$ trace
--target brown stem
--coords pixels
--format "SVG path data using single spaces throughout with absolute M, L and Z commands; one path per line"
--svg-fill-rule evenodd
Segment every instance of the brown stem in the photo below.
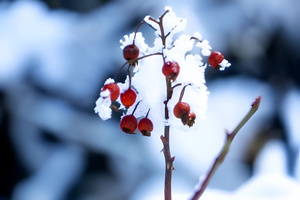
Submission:
M 139 101 L 135 106 L 133 111 L 132 114 L 133 115 L 141 101 Z
M 177 102 L 181 102 L 184 95 L 185 89 L 187 86 L 191 86 L 193 84 L 189 84 L 185 85 L 182 89 L 182 90 L 180 94 L 179 101 Z
M 170 126 L 166 125 L 164 129 L 164 136 L 161 136 L 161 138 L 163 145 L 163 151 L 165 159 L 165 179 L 164 198 L 166 200 L 171 200 L 172 198 L 171 188 L 172 176 L 172 172 L 174 168 L 173 165 L 173 163 L 175 159 L 175 157 L 171 157 L 170 146 L 169 142 L 170 134 Z M 165 103 L 165 120 L 168 120 L 169 118 L 169 111 L 167 105 L 172 96 L 173 90 L 171 86 L 171 82 L 167 79 L 166 78 L 167 92 L 167 100 L 163 103 Z
M 114 79 L 116 79 L 121 71 L 126 65 L 126 64 L 130 63 L 128 61 L 124 63 L 118 71 L 115 76 Z
M 149 118 L 148 117 L 150 111 L 150 108 L 149 108 L 145 117 L 145 118 Z
M 145 23 L 147 23 L 143 20 L 138 26 L 135 32 L 134 38 L 133 41 L 133 46 L 135 43 L 136 35 L 140 27 Z
M 198 42 L 203 42 L 197 38 L 192 36 L 190 39 L 191 41 L 193 39 L 197 41 Z
M 175 159 L 175 157 L 171 157 L 170 146 L 169 142 L 170 134 L 170 127 L 169 125 L 165 125 L 164 130 L 164 136 L 160 136 L 163 144 L 163 151 L 165 159 L 165 180 L 164 195 L 164 199 L 167 200 L 171 200 L 172 198 L 171 188 L 172 176 L 172 171 L 174 170 L 173 163 Z M 161 32 L 161 38 L 163 47 L 162 51 L 166 46 L 166 40 L 167 36 L 165 34 L 163 24 L 163 17 L 170 11 L 168 10 L 159 17 L 159 21 L 154 20 L 153 18 L 149 17 L 149 20 L 153 21 L 158 24 Z M 173 92 L 173 88 L 171 86 L 171 82 L 166 77 L 167 98 L 165 102 L 164 101 L 165 107 L 165 120 L 167 121 L 169 118 L 169 114 L 168 105 L 167 105 L 172 96 Z M 165 62 L 165 58 L 162 52 L 162 57 L 164 64 Z
M 131 65 L 128 67 L 135 65 L 133 64 L 137 63 L 137 61 L 145 58 L 148 57 L 156 55 L 163 55 L 162 53 L 158 52 L 159 53 L 155 53 L 142 56 L 138 58 L 127 61 L 123 64 L 116 74 L 114 78 L 115 80 L 121 71 L 126 65 L 127 64 Z
M 179 83 L 175 85 L 171 88 L 173 89 L 177 87 L 182 85 L 182 83 Z
M 165 125 L 164 132 L 164 136 L 160 136 L 163 144 L 163 149 L 165 160 L 165 180 L 164 195 L 164 199 L 167 200 L 171 200 L 172 198 L 172 190 L 171 186 L 172 180 L 172 171 L 174 170 L 173 163 L 175 159 L 175 157 L 171 157 L 170 146 L 169 142 L 170 140 L 170 127 L 169 125 Z M 172 89 L 170 80 L 166 79 L 167 94 L 167 98 L 165 102 L 165 120 L 167 121 L 169 118 L 169 112 L 168 107 L 167 105 L 172 96 L 173 92 L 173 87 Z M 166 46 L 166 37 L 164 32 L 163 21 L 163 17 L 169 12 L 168 10 L 159 17 L 159 22 L 155 21 L 158 23 L 161 33 L 161 38 L 162 40 L 163 50 Z M 163 61 L 163 63 L 165 63 L 165 59 L 164 55 L 162 55 Z
M 165 135 L 166 136 L 161 136 L 161 138 L 163 145 L 164 146 L 163 151 L 165 158 L 165 174 L 164 199 L 167 200 L 171 200 L 172 198 L 171 188 L 172 178 L 172 172 L 174 168 L 173 166 L 173 162 L 175 159 L 175 157 L 171 157 L 169 141 L 170 126 L 165 126 L 165 131 L 164 129 Z
M 211 179 L 215 172 L 222 163 L 224 160 L 226 156 L 229 151 L 231 144 L 234 138 L 238 132 L 252 116 L 257 110 L 259 106 L 261 98 L 260 95 L 259 97 L 255 99 L 254 103 L 250 106 L 252 106 L 250 110 L 247 114 L 232 132 L 230 133 L 226 131 L 226 141 L 219 156 L 216 158 L 206 177 L 202 183 L 201 187 L 195 191 L 195 192 L 191 198 L 191 200 L 196 200 L 200 198 L 208 185 Z
M 170 10 L 166 10 L 159 18 L 159 21 L 157 21 L 151 17 L 149 17 L 149 21 L 150 20 L 158 24 L 161 32 L 161 36 L 163 47 L 164 49 L 165 47 L 166 41 L 166 37 L 167 37 L 164 32 L 163 23 L 163 18 L 169 11 Z
M 150 54 L 143 56 L 142 56 L 136 59 L 136 61 L 140 60 L 144 58 L 156 55 L 163 55 L 163 54 L 159 52 L 157 53 Z

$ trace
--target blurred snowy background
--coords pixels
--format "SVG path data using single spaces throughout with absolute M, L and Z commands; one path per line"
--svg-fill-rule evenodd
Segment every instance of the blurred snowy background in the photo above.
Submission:
M 130 136 L 123 133 L 119 129 L 118 121 L 119 115 L 115 114 L 114 119 L 103 122 L 94 112 L 95 101 L 106 78 L 113 75 L 123 63 L 119 40 L 126 34 L 130 34 L 147 14 L 156 18 L 163 12 L 165 4 L 171 6 L 178 16 L 188 19 L 187 33 L 201 32 L 204 38 L 208 39 L 214 49 L 221 51 L 233 65 L 223 72 L 213 73 L 212 69 L 206 72 L 208 89 L 211 93 L 209 97 L 207 118 L 203 123 L 203 132 L 195 134 L 172 135 L 171 151 L 176 156 L 174 178 L 174 199 L 188 199 L 200 177 L 204 175 L 224 142 L 224 129 L 232 130 L 249 109 L 252 102 L 257 96 L 262 95 L 261 108 L 239 133 L 224 164 L 220 168 L 210 185 L 203 199 L 298 199 L 300 188 L 299 152 L 300 138 L 300 22 L 300 0 L 250 0 L 212 0 L 208 1 L 190 0 L 150 0 L 87 0 L 1 1 L 0 3 L 0 139 L 1 156 L 0 173 L 0 200 L 120 200 L 162 199 L 163 186 L 164 158 L 160 151 L 162 147 L 157 135 L 147 138 L 140 135 Z M 147 39 L 148 32 L 152 30 L 145 26 L 141 29 Z

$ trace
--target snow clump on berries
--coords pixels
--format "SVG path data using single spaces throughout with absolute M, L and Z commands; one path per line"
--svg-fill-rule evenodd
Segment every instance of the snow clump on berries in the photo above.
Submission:
M 125 109 L 124 115 L 131 115 L 134 111 L 134 116 L 138 119 L 147 116 L 153 123 L 153 134 L 162 134 L 165 125 L 169 125 L 180 129 L 184 131 L 191 130 L 196 130 L 200 121 L 205 117 L 205 112 L 207 108 L 207 101 L 209 93 L 205 84 L 205 70 L 207 65 L 203 60 L 202 56 L 209 57 L 212 48 L 207 40 L 203 40 L 201 34 L 197 32 L 192 35 L 176 34 L 185 30 L 187 20 L 182 18 L 178 18 L 170 7 L 165 7 L 166 12 L 157 20 L 149 16 L 144 17 L 144 23 L 149 25 L 154 30 L 155 38 L 153 44 L 146 44 L 145 39 L 141 32 L 136 32 L 129 35 L 125 35 L 123 40 L 120 40 L 122 50 L 129 45 L 135 44 L 138 48 L 140 53 L 136 64 L 130 66 L 134 74 L 129 74 L 126 79 L 124 84 L 118 83 L 121 92 L 130 87 L 136 92 L 137 96 L 135 103 L 128 108 L 123 107 L 119 99 L 116 101 L 121 104 L 119 109 Z M 174 106 L 178 103 L 179 99 L 189 104 L 191 109 L 190 112 L 195 116 L 195 125 L 191 126 L 187 126 L 182 123 L 180 119 L 176 118 L 173 113 Z M 172 62 L 177 62 L 180 67 L 180 71 L 175 80 L 169 80 L 173 90 L 172 97 L 168 100 L 166 83 L 167 78 L 163 75 L 162 70 L 163 64 L 169 61 Z M 111 117 L 111 103 L 109 98 L 102 98 L 102 96 L 110 94 L 102 94 L 97 101 L 95 110 L 103 120 Z M 231 65 L 225 58 L 220 64 L 220 71 Z M 166 102 L 170 118 L 166 119 L 165 107 Z M 184 96 L 180 95 L 184 87 L 185 89 Z M 199 47 L 200 49 L 199 54 L 194 54 Z M 161 30 L 163 24 L 163 34 Z M 161 24 L 160 20 L 164 21 Z
M 112 111 L 110 108 L 111 102 L 110 95 L 110 91 L 108 90 L 102 90 L 103 88 L 103 86 L 100 93 L 100 97 L 99 97 L 96 102 L 96 106 L 94 109 L 95 113 L 97 113 L 102 120 L 106 120 L 110 118 L 111 118 Z M 104 84 L 105 85 L 116 82 L 112 79 L 110 78 L 106 80 Z

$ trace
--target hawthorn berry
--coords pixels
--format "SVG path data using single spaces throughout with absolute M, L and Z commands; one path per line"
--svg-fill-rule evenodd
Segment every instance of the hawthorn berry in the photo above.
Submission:
M 190 127 L 192 127 L 195 122 L 196 116 L 196 114 L 194 113 L 189 113 L 188 116 L 188 120 L 187 125 Z
M 118 99 L 120 93 L 120 89 L 118 85 L 116 84 L 118 83 L 109 83 L 111 84 L 104 85 L 103 90 L 102 88 L 101 92 L 107 90 L 111 91 L 110 92 L 110 95 L 111 101 L 114 101 Z
M 181 115 L 187 115 L 187 117 L 190 112 L 190 107 L 188 103 L 184 102 L 178 102 L 174 107 L 173 112 L 175 116 L 175 117 L 180 118 L 183 116 Z
M 139 48 L 134 44 L 130 44 L 132 45 L 127 45 L 123 50 L 123 56 L 125 60 L 129 60 L 138 58 L 139 54 Z
M 153 129 L 153 124 L 150 119 L 146 118 L 144 118 L 140 120 L 138 124 L 138 130 L 145 136 L 151 136 L 151 132 Z
M 208 58 L 208 62 L 210 66 L 216 69 L 217 68 L 219 68 L 219 64 L 223 61 L 224 57 L 221 52 L 217 51 L 213 51 L 209 56 Z
M 189 119 L 190 107 L 188 103 L 184 102 L 178 102 L 175 106 L 173 110 L 173 112 L 175 116 L 175 117 L 180 118 L 183 124 L 185 125 L 187 124 Z
M 121 128 L 123 132 L 130 134 L 135 134 L 134 131 L 136 130 L 137 126 L 137 120 L 135 116 L 131 114 L 132 115 L 127 115 L 122 118 L 120 124 L 120 128 Z
M 128 108 L 134 104 L 136 100 L 137 94 L 136 96 L 136 92 L 133 89 L 129 88 L 129 89 L 122 93 L 120 97 L 121 99 L 122 104 L 127 108 Z
M 167 78 L 173 81 L 175 81 L 178 75 L 179 75 L 180 69 L 180 68 L 177 62 L 166 61 L 168 62 L 164 63 L 164 64 L 162 68 L 162 72 L 165 76 Z

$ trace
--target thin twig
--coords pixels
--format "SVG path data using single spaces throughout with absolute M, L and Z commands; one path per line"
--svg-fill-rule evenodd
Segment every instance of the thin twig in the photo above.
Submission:
M 224 160 L 230 148 L 232 142 L 234 138 L 238 132 L 252 116 L 258 109 L 260 102 L 261 98 L 259 95 L 259 97 L 255 99 L 254 103 L 250 106 L 252 106 L 250 110 L 247 114 L 232 132 L 230 134 L 227 130 L 226 133 L 226 141 L 221 152 L 217 158 L 215 160 L 206 177 L 202 183 L 201 187 L 196 190 L 191 198 L 191 200 L 195 200 L 199 199 L 205 190 L 215 172 L 222 163 Z
M 193 84 L 189 84 L 185 85 L 182 89 L 182 90 L 180 94 L 179 101 L 177 102 L 181 102 L 184 95 L 185 89 L 187 86 L 191 86 Z
M 135 43 L 136 35 L 139 29 L 142 25 L 146 23 L 144 20 L 138 25 L 138 26 L 135 32 L 133 42 L 133 46 Z
M 150 54 L 139 57 L 138 58 L 129 60 L 124 63 L 118 71 L 114 77 L 114 79 L 116 79 L 120 73 L 122 69 L 127 65 L 125 64 L 130 64 L 128 65 L 132 66 L 140 60 L 145 58 L 148 57 L 156 55 L 163 55 L 162 53 L 158 52 L 156 53 Z

